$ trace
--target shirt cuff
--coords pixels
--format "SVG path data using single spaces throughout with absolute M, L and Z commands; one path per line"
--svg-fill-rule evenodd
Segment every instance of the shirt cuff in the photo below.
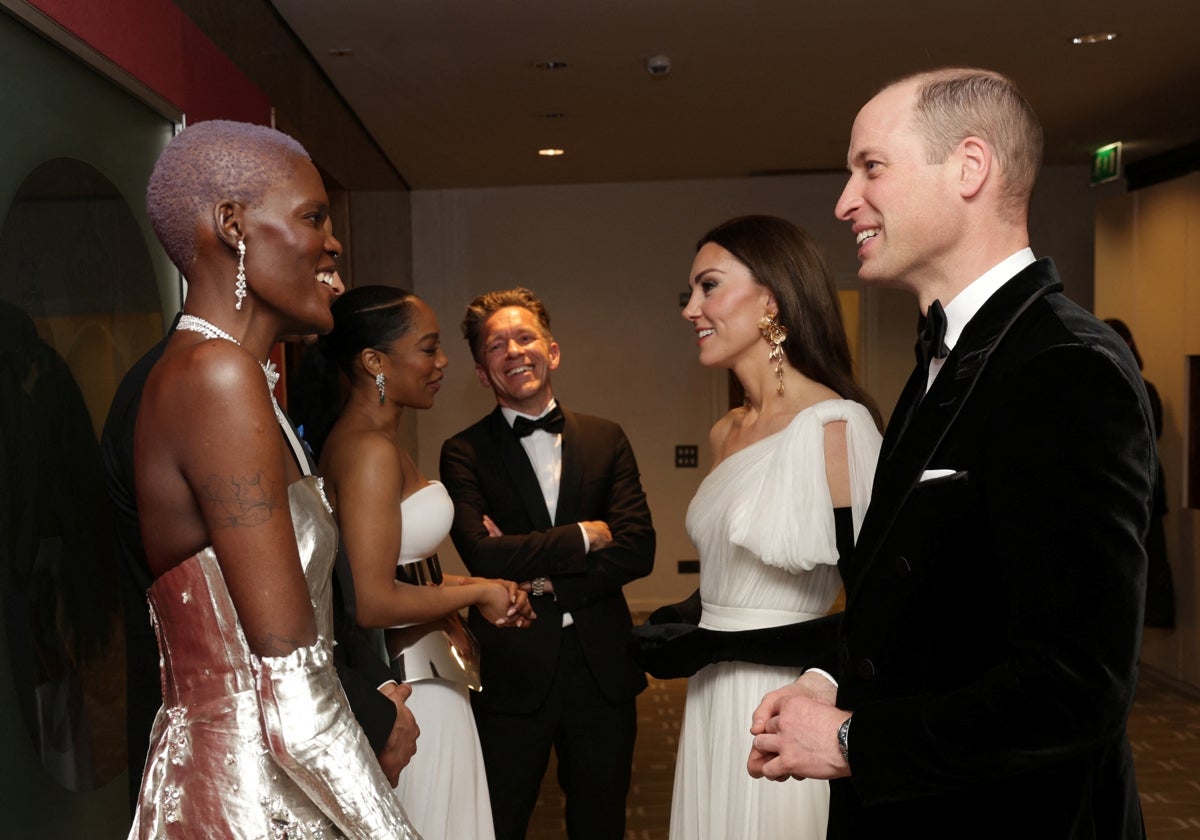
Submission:
M 582 535 L 585 548 L 585 553 L 590 552 L 590 542 L 588 537 L 587 532 L 582 523 L 577 523 Z
M 838 682 L 831 674 L 824 670 L 819 668 L 807 668 L 803 673 L 814 673 L 823 677 L 831 683 L 833 687 L 838 688 Z

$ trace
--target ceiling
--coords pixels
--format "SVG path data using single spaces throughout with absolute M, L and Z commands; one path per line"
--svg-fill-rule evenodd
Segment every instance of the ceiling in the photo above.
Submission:
M 1046 163 L 1087 165 L 1093 148 L 1123 140 L 1126 164 L 1200 139 L 1200 45 L 1194 24 L 1197 0 L 1009 0 L 987 6 L 954 0 L 503 0 L 354 0 L 348 3 L 270 0 L 407 183 L 418 189 L 718 178 L 843 169 L 850 126 L 858 109 L 885 80 L 916 70 L 950 64 L 975 64 L 1008 73 L 1021 87 L 1046 126 Z M 1071 36 L 1102 31 L 1119 33 L 1111 43 L 1076 47 Z M 646 70 L 646 56 L 669 55 L 670 74 L 656 78 Z M 542 147 L 563 148 L 562 157 L 538 157 Z M 562 70 L 539 69 L 538 62 L 564 62 Z

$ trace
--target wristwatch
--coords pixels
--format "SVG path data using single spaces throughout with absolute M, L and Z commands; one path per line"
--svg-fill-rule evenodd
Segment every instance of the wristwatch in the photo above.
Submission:
M 545 586 L 547 582 L 547 578 L 542 575 L 531 580 L 531 595 L 535 597 L 540 597 L 544 595 Z
M 850 716 L 840 726 L 837 733 L 837 739 L 840 752 L 843 759 L 849 767 L 849 756 L 848 737 L 852 715 Z

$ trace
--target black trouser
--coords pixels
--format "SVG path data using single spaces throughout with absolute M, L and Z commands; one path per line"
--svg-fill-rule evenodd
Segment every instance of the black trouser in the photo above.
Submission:
M 576 631 L 565 627 L 558 663 L 547 699 L 540 709 L 528 715 L 498 714 L 475 704 L 475 714 L 486 768 L 497 840 L 524 840 L 553 745 L 558 763 L 558 780 L 566 799 L 567 836 L 572 840 L 622 840 L 637 720 L 635 698 L 614 705 L 605 699 L 584 660 Z

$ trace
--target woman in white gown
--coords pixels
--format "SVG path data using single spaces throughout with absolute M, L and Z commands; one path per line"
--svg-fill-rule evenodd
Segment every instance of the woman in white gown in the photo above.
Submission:
M 431 408 L 448 360 L 440 347 L 438 322 L 432 310 L 415 295 L 393 287 L 363 286 L 348 290 L 333 306 L 334 330 L 321 338 L 305 368 L 330 391 L 323 401 L 337 409 L 339 371 L 349 381 L 349 395 L 326 436 L 321 418 L 307 418 L 306 437 L 317 447 L 327 491 L 336 514 L 354 576 L 358 621 L 362 627 L 382 629 L 395 678 L 413 686 L 407 705 L 421 730 L 416 755 L 401 773 L 396 793 L 413 823 L 425 838 L 492 838 L 494 834 L 485 773 L 468 691 L 479 690 L 478 652 L 457 611 L 474 605 L 495 624 L 520 630 L 534 618 L 526 596 L 513 582 L 442 575 L 434 553 L 451 528 L 453 505 L 442 484 L 427 480 L 401 443 L 399 424 L 404 408 Z M 321 359 L 332 364 L 318 374 Z
M 869 398 L 855 381 L 835 286 L 821 255 L 808 235 L 785 220 L 760 215 L 732 219 L 701 238 L 689 281 L 693 293 L 683 315 L 694 327 L 702 365 L 733 370 L 745 393 L 745 403 L 720 419 L 709 433 L 714 465 L 689 506 L 686 525 L 700 556 L 701 629 L 728 632 L 738 644 L 711 644 L 711 660 L 690 678 L 676 767 L 670 834 L 672 840 L 719 840 L 736 837 L 786 837 L 790 840 L 824 840 L 828 808 L 828 783 L 810 780 L 782 785 L 751 779 L 746 769 L 751 714 L 765 693 L 798 676 L 801 670 L 770 663 L 790 658 L 777 630 L 826 614 L 839 592 L 838 556 L 854 539 L 866 508 L 880 442 L 877 417 Z M 774 648 L 755 652 L 753 641 L 775 633 Z

